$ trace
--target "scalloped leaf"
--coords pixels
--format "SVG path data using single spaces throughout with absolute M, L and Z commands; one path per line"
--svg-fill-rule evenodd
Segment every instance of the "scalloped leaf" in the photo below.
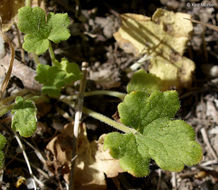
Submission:
M 20 9 L 19 8 L 18 17 L 18 27 L 21 31 L 21 32 L 25 33 L 23 48 L 27 51 L 29 52 L 33 52 L 39 55 L 43 53 L 48 49 L 49 45 L 49 40 L 54 41 L 52 42 L 58 43 L 61 41 L 66 40 L 70 37 L 70 33 L 67 27 L 69 26 L 70 22 L 70 20 L 67 14 L 63 14 L 57 13 L 59 14 L 49 13 L 48 17 L 46 22 L 46 15 L 44 10 L 39 7 L 36 7 L 32 8 L 27 6 Z
M 65 71 L 66 76 L 65 77 L 66 84 L 69 84 L 73 82 L 74 81 L 80 80 L 82 77 L 82 72 L 80 70 L 79 66 L 75 63 L 70 63 L 66 58 L 62 58 L 61 62 L 59 63 L 57 63 L 57 65 L 61 70 Z
M 40 64 L 37 67 L 36 72 L 37 74 L 35 78 L 39 83 L 43 84 L 42 91 L 43 94 L 46 94 L 50 96 L 55 98 L 59 96 L 60 96 L 61 88 L 68 84 L 72 83 L 73 82 L 82 78 L 82 74 L 77 64 L 73 63 L 69 63 L 67 59 L 62 59 L 61 63 L 57 62 L 55 66 L 44 65 Z
M 12 119 L 12 126 L 11 126 L 14 131 L 18 131 L 21 136 L 25 137 L 29 137 L 33 135 L 36 129 L 37 117 L 36 119 L 37 110 L 33 101 L 31 100 L 24 100 L 22 97 L 18 96 L 19 97 L 16 97 L 14 109 L 13 107 L 12 111 L 13 116 Z
M 160 78 L 159 78 L 152 74 L 146 72 L 145 70 L 141 69 L 140 70 L 134 73 L 130 81 L 127 86 L 127 92 L 129 93 L 133 91 L 144 91 L 149 93 L 149 94 L 157 90 L 163 90 L 163 84 Z
M 4 154 L 2 150 L 6 144 L 6 142 L 7 142 L 5 137 L 4 136 L 0 134 L 0 168 L 4 167 L 3 166 L 4 160 Z
M 136 92 L 133 92 L 125 96 L 124 101 L 118 105 L 118 110 L 120 117 L 121 122 L 126 125 L 136 129 L 137 130 L 141 132 L 143 131 L 145 126 L 152 122 L 153 120 L 164 117 L 173 118 L 180 107 L 180 105 L 177 92 L 175 91 L 167 91 L 163 93 L 159 91 L 154 92 L 149 96 L 147 93 L 140 91 Z
M 172 120 L 180 106 L 177 91 L 171 91 L 161 92 L 157 91 L 153 92 L 150 96 L 146 93 L 141 91 L 132 92 L 125 97 L 123 102 L 119 104 L 118 109 L 121 122 L 137 130 L 139 132 L 135 134 L 121 134 L 117 132 L 108 134 L 105 139 L 104 145 L 105 149 L 109 149 L 112 156 L 115 158 L 120 160 L 120 164 L 123 169 L 135 176 L 140 177 L 148 175 L 149 171 L 149 163 L 150 159 L 154 159 L 158 166 L 165 170 L 172 171 L 181 171 L 184 167 L 184 165 L 190 166 L 199 163 L 202 158 L 202 151 L 200 145 L 195 140 L 195 133 L 192 127 L 182 120 Z

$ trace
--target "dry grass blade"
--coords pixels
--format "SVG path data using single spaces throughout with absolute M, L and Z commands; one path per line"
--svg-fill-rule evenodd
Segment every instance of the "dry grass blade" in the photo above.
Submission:
M 201 24 L 213 30 L 218 31 L 218 26 L 210 24 L 205 23 L 197 20 L 185 18 L 183 18 L 189 20 L 194 23 Z
M 0 94 L 0 98 L 2 98 L 3 94 L 6 89 L 11 76 L 13 65 L 14 60 L 15 56 L 15 51 L 13 46 L 8 37 L 2 32 L 1 27 L 1 19 L 0 22 L 0 29 L 1 35 L 2 35 L 5 42 L 8 43 L 11 51 L 11 57 L 8 70 L 5 77 L 3 82 L 1 86 Z

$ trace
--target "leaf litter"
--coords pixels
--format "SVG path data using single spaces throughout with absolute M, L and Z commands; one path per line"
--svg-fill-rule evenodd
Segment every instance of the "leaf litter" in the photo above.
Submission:
M 185 93 L 188 91 L 183 91 L 184 98 L 182 101 L 183 105 L 181 110 L 190 113 L 186 115 L 186 119 L 196 128 L 196 131 L 198 131 L 199 126 L 204 127 L 208 129 L 208 131 L 212 131 L 212 133 L 209 133 L 209 137 L 211 140 L 212 145 L 216 145 L 216 141 L 217 137 L 215 132 L 211 129 L 215 129 L 216 125 L 213 120 L 216 118 L 208 119 L 203 116 L 206 115 L 204 108 L 207 102 L 208 98 L 207 94 L 210 94 L 214 98 L 212 101 L 214 107 L 217 98 L 216 93 L 216 89 L 213 85 L 213 80 L 206 78 L 209 82 L 202 82 L 198 85 L 194 82 L 194 88 L 189 89 L 196 99 Z M 177 176 L 178 179 L 181 180 L 181 183 L 177 181 L 178 185 L 179 185 L 178 189 L 183 189 L 184 185 L 185 187 L 189 186 L 191 188 L 200 188 L 201 184 L 207 187 L 211 187 L 210 180 L 213 185 L 213 183 L 210 177 L 204 178 L 200 180 L 196 180 L 192 174 L 191 177 L 183 179 L 180 178 L 180 172 Z M 122 187 L 123 183 L 123 178 L 129 179 L 129 183 L 125 182 L 127 188 L 126 189 L 135 187 L 135 188 L 140 186 L 139 184 L 145 185 L 145 181 L 150 184 L 149 188 L 156 188 L 158 176 L 155 177 L 149 174 L 149 182 L 147 179 L 143 179 L 143 183 L 140 179 L 131 178 L 123 173 L 118 179 Z M 110 56 L 110 63 L 114 64 L 112 57 L 115 57 L 115 60 L 120 63 L 122 67 L 126 64 L 126 62 L 131 56 L 124 54 L 118 49 L 113 51 L 113 55 L 110 51 L 109 58 Z M 165 182 L 166 189 L 171 188 L 170 183 L 170 174 L 166 172 L 162 172 L 161 182 L 163 183 Z M 213 49 L 208 52 L 216 52 L 216 48 L 209 42 L 208 47 Z M 208 109 L 207 117 L 211 118 L 210 114 L 212 109 L 210 109 L 211 105 L 208 104 L 209 108 Z M 206 149 L 205 159 L 204 163 L 207 164 L 207 161 L 211 161 L 210 160 L 207 155 L 207 151 Z M 193 56 L 198 58 L 197 64 L 203 60 L 199 60 L 199 53 L 197 57 L 195 51 Z M 187 168 L 181 173 L 189 174 L 189 169 Z M 101 61 L 101 65 L 105 65 L 105 56 Z M 197 104 L 203 108 L 201 110 L 197 110 L 196 107 Z M 217 38 L 209 32 L 205 36 L 214 36 L 213 39 Z M 106 109 L 103 107 L 107 107 L 107 111 L 112 109 L 107 106 L 103 106 L 102 110 Z M 208 166 L 215 169 L 215 165 L 210 165 Z M 214 59 L 211 59 L 213 61 L 209 63 L 212 65 L 214 64 Z M 182 2 L 178 7 L 181 11 Z M 102 35 L 96 31 L 96 35 L 98 36 Z M 197 79 L 199 83 L 199 75 L 196 75 Z M 27 81 L 25 77 L 23 77 L 22 81 Z M 92 16 L 96 14 L 95 13 L 89 18 L 95 20 Z M 91 42 L 89 47 L 91 52 L 92 45 L 91 46 Z M 200 142 L 204 147 L 203 143 L 200 137 Z M 211 14 L 210 17 L 214 18 L 214 14 Z M 193 9 L 193 14 L 198 15 L 200 13 L 196 14 Z M 202 46 L 197 46 L 198 50 Z M 201 39 L 201 37 L 197 36 L 198 39 Z M 213 146 L 217 150 L 217 146 Z M 41 139 L 41 142 L 44 141 L 44 139 Z M 186 10 L 188 8 L 182 7 Z M 111 99 L 107 100 L 105 101 L 111 101 Z M 125 12 L 129 12 L 127 9 Z M 198 91 L 199 89 L 204 91 Z M 137 182 L 137 185 L 133 184 Z M 181 111 L 178 115 L 180 116 Z M 91 58 L 93 59 L 93 54 Z M 116 66 L 113 69 L 115 70 Z M 94 62 L 96 61 L 94 58 Z M 197 86 L 197 90 L 195 89 Z M 77 56 L 78 54 L 74 55 Z M 215 57 L 212 55 L 213 58 Z M 65 45 L 68 46 L 68 44 Z M 93 88 L 93 86 L 90 87 Z
M 104 151 L 103 148 L 104 135 L 100 137 L 98 141 L 94 141 L 90 142 L 87 138 L 86 128 L 85 124 L 82 124 L 77 141 L 77 157 L 75 167 L 75 174 L 74 181 L 76 189 L 86 190 L 91 189 L 107 189 L 106 184 L 105 175 L 110 178 L 115 177 L 120 173 L 118 172 L 123 172 L 119 165 L 119 161 L 112 158 L 108 151 Z M 53 173 L 57 175 L 57 172 L 61 170 L 61 174 L 62 173 L 66 182 L 69 183 L 69 175 L 71 166 L 73 139 L 72 135 L 73 133 L 73 124 L 69 123 L 64 126 L 64 128 L 60 134 L 51 139 L 46 148 L 48 152 L 47 155 L 48 160 L 47 164 L 49 168 L 54 168 Z

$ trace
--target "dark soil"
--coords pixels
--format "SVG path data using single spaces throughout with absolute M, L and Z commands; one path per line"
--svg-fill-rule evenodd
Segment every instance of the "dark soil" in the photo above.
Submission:
M 76 1 L 64 0 L 52 0 L 46 2 L 46 7 L 48 11 L 59 12 L 67 12 L 72 19 L 72 24 L 70 30 L 72 35 L 68 41 L 59 44 L 54 47 L 57 58 L 66 57 L 70 60 L 80 64 L 84 61 L 89 63 L 88 71 L 89 71 L 86 91 L 100 89 L 113 90 L 125 92 L 127 83 L 130 80 L 126 73 L 126 69 L 138 60 L 132 54 L 128 54 L 119 48 L 117 43 L 113 37 L 113 33 L 117 31 L 120 25 L 119 13 L 136 13 L 151 16 L 158 7 L 177 12 L 182 12 L 191 14 L 193 19 L 210 24 L 217 25 L 218 12 L 217 14 L 218 4 L 214 1 L 203 1 L 193 0 L 189 1 L 183 0 L 179 1 L 175 0 L 151 0 L 144 1 L 142 0 L 119 0 L 121 1 L 109 0 L 102 1 L 100 0 L 79 0 L 79 11 L 75 8 L 77 5 Z M 106 178 L 107 185 L 107 189 L 112 190 L 141 190 L 145 189 L 150 190 L 166 190 L 170 189 L 179 190 L 218 190 L 218 94 L 218 67 L 217 63 L 218 59 L 218 32 L 205 27 L 200 24 L 194 24 L 194 29 L 193 36 L 184 55 L 196 62 L 196 69 L 192 85 L 189 89 L 183 89 L 180 95 L 181 103 L 181 108 L 177 116 L 192 125 L 196 132 L 197 139 L 203 149 L 204 156 L 202 162 L 198 165 L 191 167 L 186 167 L 182 172 L 176 173 L 167 172 L 159 169 L 155 162 L 150 163 L 150 175 L 143 178 L 136 178 L 127 173 L 122 173 L 113 178 Z M 31 138 L 25 139 L 45 156 L 45 148 L 48 143 L 55 135 L 59 134 L 64 125 L 69 123 L 69 119 L 63 116 L 62 111 L 69 114 L 73 119 L 74 111 L 65 104 L 54 99 L 47 103 L 38 104 L 38 112 L 39 124 L 36 134 Z M 0 182 L 0 189 L 28 189 L 25 183 L 18 188 L 14 186 L 19 176 L 25 176 L 26 179 L 30 177 L 22 154 L 12 132 L 9 127 L 11 115 L 9 114 L 1 118 L 1 133 L 5 135 L 8 141 L 5 150 L 6 154 L 5 167 Z M 23 141 L 27 153 L 33 168 L 34 175 L 51 189 L 66 189 L 65 183 L 62 172 L 52 174 L 37 157 L 35 151 Z M 93 96 L 85 98 L 84 102 L 85 106 L 111 118 L 116 113 L 119 100 L 115 98 L 106 96 Z M 110 127 L 83 114 L 83 121 L 87 126 L 87 134 L 90 141 L 98 139 L 103 134 L 115 130 Z M 15 77 L 11 81 L 8 88 L 7 95 L 17 89 L 23 88 L 22 80 Z M 78 83 L 75 87 L 69 87 L 62 93 L 68 95 L 72 88 L 78 89 Z M 40 58 L 44 62 L 49 63 L 49 56 L 45 55 Z M 26 58 L 28 65 L 34 67 L 33 61 L 28 57 Z M 14 38 L 14 27 L 7 34 Z M 20 61 L 20 55 L 19 50 L 16 50 L 16 59 Z M 45 176 L 36 169 L 39 168 L 47 174 Z M 145 63 L 142 67 L 146 69 L 149 63 Z M 207 139 L 202 137 L 205 131 Z

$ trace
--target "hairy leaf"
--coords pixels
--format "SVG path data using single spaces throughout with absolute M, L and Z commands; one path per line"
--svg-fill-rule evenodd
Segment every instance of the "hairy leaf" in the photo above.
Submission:
M 114 158 L 119 159 L 121 167 L 133 175 L 139 177 L 146 176 L 149 172 L 149 162 L 151 158 L 163 169 L 171 171 L 181 171 L 184 167 L 184 165 L 190 166 L 199 162 L 202 158 L 202 151 L 200 145 L 195 140 L 195 133 L 191 126 L 181 120 L 172 120 L 180 106 L 177 93 L 174 91 L 159 92 L 159 91 L 152 92 L 150 96 L 146 93 L 141 91 L 135 91 L 137 92 L 132 92 L 125 97 L 123 102 L 119 104 L 118 109 L 121 122 L 128 126 L 136 129 L 139 132 L 135 134 L 121 134 L 117 132 L 108 134 L 105 139 L 104 147 L 109 149 L 111 154 Z
M 179 99 L 178 98 L 178 94 L 174 91 L 167 91 L 163 93 L 159 91 L 154 92 L 149 96 L 147 93 L 140 91 L 137 92 L 133 92 L 125 96 L 125 98 L 123 102 L 118 105 L 118 109 L 120 117 L 121 122 L 128 126 L 130 126 L 141 132 L 143 131 L 145 126 L 152 122 L 154 120 L 164 117 L 173 118 L 180 107 Z
M 58 67 L 60 67 L 61 70 L 65 71 L 66 77 L 65 75 L 66 84 L 69 84 L 73 82 L 74 81 L 80 80 L 82 78 L 82 74 L 79 67 L 76 63 L 70 63 L 67 59 L 63 58 L 62 59 L 60 63 L 57 63 Z
M 36 72 L 37 74 L 35 78 L 39 83 L 43 84 L 42 91 L 43 94 L 46 94 L 50 96 L 55 98 L 59 96 L 61 91 L 61 89 L 64 85 L 72 83 L 74 81 L 81 79 L 82 75 L 81 71 L 79 69 L 78 65 L 74 63 L 69 63 L 66 59 L 62 59 L 61 63 L 57 62 L 55 66 L 53 66 L 38 64 Z
M 23 47 L 26 51 L 31 52 L 33 52 L 39 55 L 43 53 L 48 49 L 49 45 L 49 40 L 54 41 L 52 42 L 58 43 L 63 40 L 67 40 L 70 36 L 70 31 L 66 28 L 70 25 L 70 21 L 67 14 L 58 14 L 50 13 L 46 22 L 46 15 L 43 9 L 42 9 L 38 7 L 30 8 L 32 7 L 24 7 L 20 9 L 19 8 L 18 17 L 18 27 L 22 32 L 26 34 L 24 41 Z
M 154 91 L 159 90 L 163 90 L 162 83 L 162 82 L 159 78 L 152 74 L 144 72 L 146 71 L 142 69 L 134 73 L 130 81 L 127 86 L 127 92 L 129 93 L 133 91 L 145 91 L 149 93 L 149 94 L 153 92 Z
M 69 17 L 68 17 L 67 13 L 61 14 L 59 14 L 49 13 L 48 20 L 48 24 L 50 27 L 51 28 L 50 33 L 48 39 L 56 43 L 60 43 L 58 42 L 66 40 L 70 37 L 70 33 L 68 29 L 67 29 L 70 23 Z
M 18 131 L 20 135 L 24 137 L 28 137 L 32 136 L 36 129 L 36 124 L 37 120 L 36 115 L 37 110 L 33 101 L 29 100 L 25 100 L 21 97 L 19 95 L 16 99 L 14 108 L 12 110 L 13 117 L 12 122 L 12 128 L 14 131 Z
M 6 143 L 7 142 L 5 137 L 4 136 L 0 134 L 0 168 L 2 168 L 4 160 L 4 154 L 2 150 L 4 147 Z

